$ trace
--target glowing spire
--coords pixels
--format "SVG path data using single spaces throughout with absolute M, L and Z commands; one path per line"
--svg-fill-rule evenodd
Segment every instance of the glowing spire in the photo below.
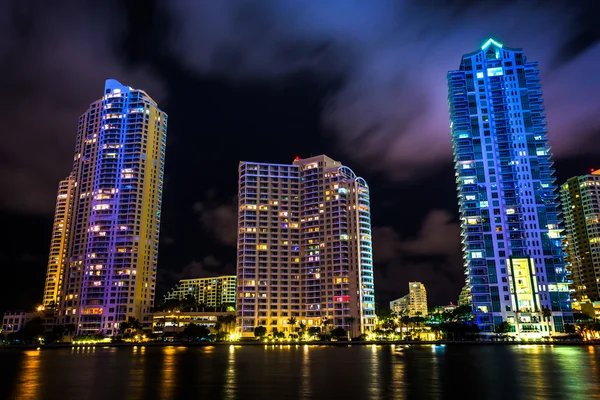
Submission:
M 482 46 L 482 50 L 484 50 L 488 48 L 489 46 L 493 44 L 495 46 L 501 48 L 503 47 L 503 44 L 496 41 L 492 38 L 489 38 L 486 43 Z

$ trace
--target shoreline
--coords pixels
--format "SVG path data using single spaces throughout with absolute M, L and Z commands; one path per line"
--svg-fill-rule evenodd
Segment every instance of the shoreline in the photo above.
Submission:
M 334 341 L 294 342 L 268 343 L 257 341 L 231 342 L 149 342 L 99 343 L 82 344 L 64 343 L 57 343 L 46 345 L 0 345 L 0 351 L 3 349 L 9 350 L 22 349 L 20 350 L 79 348 L 99 347 L 103 348 L 110 347 L 122 347 L 126 348 L 133 347 L 192 347 L 233 346 L 237 347 L 248 346 L 301 346 L 338 347 L 343 346 L 347 347 L 352 346 L 388 346 L 397 345 L 404 346 L 408 345 L 417 347 L 422 346 L 440 345 L 459 346 L 463 345 L 520 346 L 526 345 L 531 346 L 593 346 L 600 345 L 600 340 L 593 341 L 560 341 L 544 342 L 522 341 L 380 341 L 376 342 L 370 341 Z

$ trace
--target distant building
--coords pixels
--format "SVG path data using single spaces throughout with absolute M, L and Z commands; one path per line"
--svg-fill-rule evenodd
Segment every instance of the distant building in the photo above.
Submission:
M 191 295 L 195 298 L 197 304 L 212 308 L 217 308 L 230 306 L 234 308 L 236 299 L 235 295 L 236 285 L 236 276 L 232 275 L 204 278 L 181 279 L 165 296 L 165 300 L 182 300 L 187 296 Z
M 242 335 L 253 335 L 254 327 L 263 326 L 270 330 L 292 333 L 294 328 L 287 322 L 291 318 L 309 327 L 321 325 L 323 320 L 328 320 L 330 329 L 340 327 L 351 331 L 353 336 L 372 330 L 375 322 L 372 243 L 369 188 L 365 180 L 357 176 L 350 168 L 324 155 L 303 159 L 298 158 L 291 164 L 271 164 L 242 161 L 239 166 L 238 218 L 237 299 L 236 310 Z
M 563 217 L 566 230 L 565 245 L 565 258 L 573 283 L 572 287 L 574 291 L 571 295 L 574 302 L 591 302 L 600 301 L 600 171 L 594 171 L 590 174 L 573 177 L 567 180 L 561 187 L 561 197 L 563 208 Z
M 28 317 L 26 312 L 22 311 L 6 311 L 3 317 L 2 324 L 2 333 L 7 334 L 17 332 L 23 328 L 28 321 Z
M 175 335 L 182 332 L 191 323 L 197 325 L 204 326 L 210 329 L 214 332 L 220 317 L 229 316 L 235 316 L 235 312 L 155 312 L 152 317 L 153 332 L 159 334 L 166 336 Z M 233 319 L 230 327 L 223 327 L 223 330 L 235 331 L 235 323 Z
M 425 286 L 419 282 L 409 282 L 409 294 L 390 303 L 390 309 L 395 312 L 400 313 L 407 310 L 409 316 L 425 316 L 428 314 L 427 297 Z
M 463 249 L 468 296 L 477 324 L 483 333 L 492 333 L 498 324 L 509 322 L 514 328 L 514 335 L 523 338 L 540 338 L 564 331 L 564 324 L 572 322 L 569 287 L 561 245 L 562 233 L 560 212 L 551 151 L 548 140 L 538 63 L 528 61 L 522 49 L 506 47 L 490 38 L 482 47 L 461 57 L 459 69 L 447 73 L 449 106 Z M 546 309 L 552 316 L 546 317 Z
M 593 302 L 589 302 L 579 303 L 579 305 L 581 312 L 587 315 L 592 318 L 600 319 L 600 301 L 595 301 Z
M 55 314 L 54 310 L 46 310 L 42 307 L 39 307 L 39 309 L 33 312 L 17 311 L 6 311 L 3 316 L 1 330 L 3 334 L 15 333 L 24 328 L 27 323 L 35 318 L 41 318 L 41 324 L 46 331 L 50 331 L 54 325 L 55 319 Z
M 150 96 L 142 90 L 123 85 L 115 80 L 108 79 L 101 94 L 79 118 L 71 174 L 59 184 L 43 301 L 43 305 L 56 307 L 58 324 L 75 324 L 79 334 L 118 334 L 120 323 L 131 317 L 139 319 L 145 327 L 150 327 L 156 280 L 166 141 L 167 116 Z
M 469 290 L 468 285 L 465 285 L 461 290 L 458 301 L 458 305 L 461 306 L 471 305 L 470 294 Z
M 405 310 L 408 310 L 410 305 L 409 294 L 397 299 L 390 302 L 390 308 L 393 312 L 397 313 L 401 313 Z

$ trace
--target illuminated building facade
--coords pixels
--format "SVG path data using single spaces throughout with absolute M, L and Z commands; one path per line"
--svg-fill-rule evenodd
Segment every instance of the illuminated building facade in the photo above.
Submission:
M 72 197 L 74 186 L 74 180 L 71 175 L 67 179 L 60 181 L 59 185 L 54 218 L 46 280 L 45 282 L 44 295 L 42 304 L 45 306 L 56 306 L 60 288 L 64 271 L 65 258 L 68 241 L 69 222 L 71 213 Z
M 568 179 L 561 187 L 561 196 L 566 233 L 565 244 L 567 265 L 570 270 L 573 281 L 573 299 L 576 303 L 600 301 L 600 171 L 592 171 L 592 173 Z
M 409 282 L 409 293 L 401 298 L 394 300 L 390 302 L 390 309 L 397 313 L 401 313 L 406 312 L 410 316 L 425 316 L 428 314 L 427 297 L 425 286 L 419 282 Z
M 372 249 L 369 190 L 366 182 L 340 163 L 326 156 L 322 155 L 305 159 L 296 159 L 292 165 L 241 162 L 239 168 L 239 209 L 236 310 L 242 335 L 251 335 L 255 327 L 264 326 L 270 331 L 293 332 L 294 327 L 289 326 L 288 319 L 293 318 L 309 327 L 321 325 L 325 319 L 330 330 L 340 326 L 355 335 L 372 330 L 375 322 Z
M 235 306 L 236 275 L 228 275 L 226 276 L 204 278 L 182 279 L 165 295 L 165 300 L 182 300 L 191 294 L 195 298 L 198 305 L 215 308 L 231 306 Z
M 55 301 L 57 305 L 58 322 L 62 324 L 75 323 L 79 333 L 103 333 L 109 335 L 118 334 L 118 325 L 129 317 L 136 317 L 147 327 L 151 326 L 151 310 L 154 300 L 166 138 L 167 116 L 144 91 L 125 86 L 114 80 L 107 80 L 103 97 L 91 104 L 89 109 L 80 117 L 72 172 L 66 181 L 61 182 L 58 199 L 44 302 Z M 54 286 L 58 278 L 58 290 Z M 63 231 L 57 231 L 61 224 Z
M 481 49 L 463 56 L 459 70 L 448 72 L 449 107 L 462 232 L 463 254 L 468 295 L 479 326 L 483 332 L 493 332 L 495 325 L 507 321 L 513 325 L 514 335 L 524 338 L 546 336 L 563 331 L 564 324 L 572 321 L 569 292 L 561 241 L 558 196 L 547 133 L 537 62 L 528 62 L 521 49 L 510 49 L 490 38 Z

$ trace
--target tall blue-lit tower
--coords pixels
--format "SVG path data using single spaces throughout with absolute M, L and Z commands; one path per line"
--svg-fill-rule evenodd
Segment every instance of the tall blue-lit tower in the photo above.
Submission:
M 493 332 L 496 326 L 505 321 L 509 322 L 514 335 L 521 338 L 540 338 L 563 332 L 564 324 L 572 321 L 568 284 L 561 244 L 562 233 L 557 188 L 548 140 L 538 67 L 536 62 L 528 62 L 521 49 L 508 48 L 490 38 L 481 48 L 462 57 L 459 69 L 448 73 L 448 95 L 455 166 L 467 291 L 478 324 L 483 332 Z

